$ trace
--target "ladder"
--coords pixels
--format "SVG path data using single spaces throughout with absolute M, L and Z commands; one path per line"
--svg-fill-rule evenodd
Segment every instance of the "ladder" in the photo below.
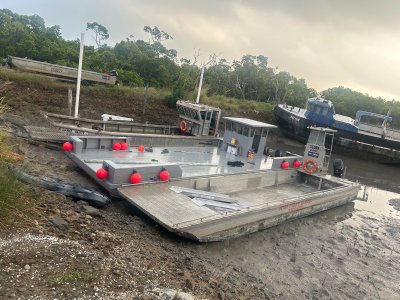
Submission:
M 328 169 L 331 155 L 332 154 L 332 150 L 334 139 L 334 133 L 332 132 L 325 132 L 325 154 L 323 162 L 323 167 Z M 328 137 L 328 142 L 327 140 Z M 328 144 L 328 148 L 327 146 Z

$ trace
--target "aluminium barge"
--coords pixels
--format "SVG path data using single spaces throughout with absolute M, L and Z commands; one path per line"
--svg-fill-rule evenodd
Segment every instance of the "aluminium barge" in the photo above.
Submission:
M 182 147 L 154 148 L 150 151 L 129 147 L 129 139 L 118 137 L 86 136 L 70 138 L 72 152 L 68 152 L 69 157 L 89 175 L 112 194 L 123 198 L 169 231 L 181 236 L 200 242 L 220 241 L 252 233 L 269 227 L 345 204 L 356 199 L 360 185 L 346 180 L 326 175 L 326 167 L 329 163 L 329 154 L 325 157 L 325 135 L 333 132 L 322 128 L 312 128 L 312 133 L 303 158 L 299 156 L 268 158 L 259 153 L 254 156 L 234 154 L 230 151 L 233 145 L 223 142 L 221 148 L 211 147 Z M 306 163 L 312 159 L 317 167 L 310 175 Z M 113 150 L 116 142 L 126 145 L 126 150 Z M 304 167 L 299 168 L 295 162 L 304 162 Z M 230 122 L 244 122 L 230 118 Z M 229 163 L 235 161 L 235 166 Z

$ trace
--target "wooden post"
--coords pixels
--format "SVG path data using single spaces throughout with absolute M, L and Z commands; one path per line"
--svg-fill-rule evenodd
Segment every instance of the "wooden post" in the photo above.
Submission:
M 68 108 L 69 116 L 73 115 L 72 114 L 72 90 L 70 87 L 68 90 Z
M 144 117 L 146 109 L 147 104 L 147 100 L 148 90 L 149 85 L 150 84 L 146 83 L 145 88 L 144 100 L 143 111 L 143 117 Z

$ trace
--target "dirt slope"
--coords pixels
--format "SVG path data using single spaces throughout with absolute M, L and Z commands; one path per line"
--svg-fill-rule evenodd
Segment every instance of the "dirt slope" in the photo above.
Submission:
M 151 124 L 158 124 L 177 125 L 177 114 L 176 110 L 166 106 L 164 100 L 155 96 L 149 95 L 145 114 L 143 117 L 143 102 L 144 96 L 142 91 L 127 93 L 111 87 L 87 87 L 83 86 L 81 92 L 79 111 L 79 115 L 84 118 L 100 119 L 101 115 L 105 113 L 112 114 L 134 118 L 136 122 L 147 122 Z M 33 84 L 26 84 L 15 81 L 0 80 L 0 97 L 3 97 L 7 103 L 12 109 L 12 114 L 26 119 L 38 124 L 45 124 L 43 119 L 40 114 L 40 110 L 55 113 L 64 114 L 68 114 L 68 88 L 74 89 L 74 86 L 63 83 L 55 82 L 51 87 L 36 86 Z M 75 95 L 72 100 L 75 101 Z M 72 111 L 74 113 L 74 105 Z

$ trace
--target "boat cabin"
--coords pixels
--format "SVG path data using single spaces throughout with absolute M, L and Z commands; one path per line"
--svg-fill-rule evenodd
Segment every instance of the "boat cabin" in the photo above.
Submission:
M 323 173 L 326 174 L 328 170 L 332 150 L 334 135 L 337 131 L 329 128 L 317 127 L 309 127 L 310 133 L 303 157 L 304 168 L 300 170 L 309 173 L 315 173 L 319 174 Z M 308 172 L 307 170 L 313 170 L 312 172 Z M 310 165 L 307 164 L 310 163 Z M 312 169 L 315 168 L 315 170 Z
M 331 101 L 321 98 L 311 98 L 307 100 L 305 116 L 306 118 L 315 122 L 323 125 L 328 126 L 334 121 L 334 117 L 335 113 L 334 107 Z
M 189 135 L 200 136 L 217 136 L 218 131 L 218 127 L 221 115 L 221 109 L 209 106 L 202 104 L 198 104 L 182 100 L 178 100 L 176 104 L 179 116 L 179 127 L 181 132 Z
M 263 155 L 263 153 L 265 148 L 269 130 L 277 127 L 277 126 L 253 120 L 246 118 L 224 117 L 225 123 L 225 130 L 223 140 L 222 149 L 237 155 Z

